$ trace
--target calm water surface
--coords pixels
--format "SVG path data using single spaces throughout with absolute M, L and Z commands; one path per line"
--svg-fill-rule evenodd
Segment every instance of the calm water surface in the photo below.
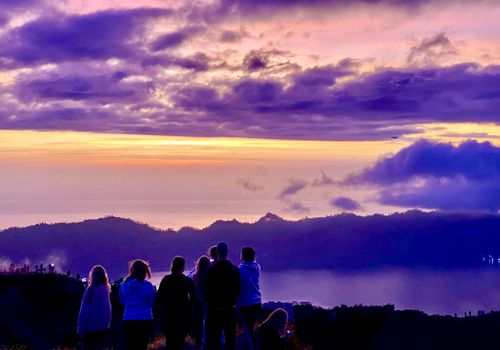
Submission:
M 421 310 L 429 314 L 455 314 L 462 315 L 470 310 L 474 315 L 479 310 L 489 311 L 494 310 L 500 310 L 500 269 L 485 269 L 457 271 L 424 271 L 390 270 L 374 272 L 352 273 L 340 273 L 328 271 L 289 271 L 276 273 L 263 271 L 261 279 L 261 285 L 264 301 L 307 301 L 320 306 L 329 307 L 343 304 L 348 305 L 378 305 L 390 303 L 395 305 L 397 309 L 414 309 Z M 153 275 L 153 283 L 158 284 L 164 273 L 158 272 Z

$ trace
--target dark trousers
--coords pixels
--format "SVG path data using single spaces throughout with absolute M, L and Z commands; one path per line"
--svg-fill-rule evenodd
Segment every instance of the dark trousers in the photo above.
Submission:
M 204 323 L 206 311 L 206 306 L 204 303 L 196 302 L 195 301 L 193 311 L 193 335 L 196 344 L 195 349 L 202 349 Z
M 222 334 L 223 332 L 225 341 L 224 346 L 224 350 L 234 350 L 235 346 L 235 342 L 236 324 L 237 320 L 235 307 L 219 308 L 211 308 L 209 305 L 207 313 L 206 328 L 207 344 L 208 350 L 220 350 L 220 346 Z
M 256 345 L 255 328 L 257 322 L 257 318 L 262 309 L 262 305 L 261 303 L 249 306 L 241 306 L 239 309 L 241 317 L 241 321 L 245 323 L 245 331 L 248 331 L 249 337 L 251 340 L 253 345 L 253 349 L 256 349 Z
M 124 323 L 124 328 L 125 334 L 127 341 L 128 346 L 128 350 L 145 350 L 147 349 L 152 331 L 152 320 L 127 320 L 122 323 Z
M 165 323 L 165 329 L 164 329 L 166 344 L 166 350 L 182 350 L 184 346 L 185 338 L 188 333 L 189 327 L 189 319 L 180 316 L 173 319 L 167 320 Z
M 111 337 L 110 330 L 101 330 L 97 331 L 85 332 L 82 343 L 82 348 L 85 350 L 99 350 L 112 349 L 111 341 Z

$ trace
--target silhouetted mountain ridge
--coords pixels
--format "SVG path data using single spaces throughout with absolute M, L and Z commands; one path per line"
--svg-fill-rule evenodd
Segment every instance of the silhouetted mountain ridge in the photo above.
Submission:
M 333 216 L 287 221 L 272 213 L 268 213 L 254 223 L 241 223 L 236 220 L 224 221 L 220 220 L 203 229 L 185 227 L 179 230 L 160 230 L 126 218 L 110 217 L 88 220 L 77 223 L 42 224 L 21 228 L 11 228 L 0 232 L 0 258 L 19 262 L 27 258 L 34 264 L 56 260 L 63 266 L 74 271 L 86 272 L 93 264 L 100 263 L 106 266 L 113 275 L 123 275 L 126 271 L 126 262 L 137 257 L 146 258 L 151 262 L 154 270 L 167 270 L 172 256 L 180 254 L 187 258 L 188 264 L 206 252 L 208 247 L 223 239 L 230 244 L 232 261 L 238 261 L 239 248 L 249 244 L 256 248 L 259 262 L 268 270 L 324 269 L 349 270 L 377 269 L 391 267 L 449 269 L 477 267 L 480 263 L 481 255 L 490 254 L 500 257 L 500 215 L 490 214 L 409 211 L 390 215 L 359 216 L 347 213 Z

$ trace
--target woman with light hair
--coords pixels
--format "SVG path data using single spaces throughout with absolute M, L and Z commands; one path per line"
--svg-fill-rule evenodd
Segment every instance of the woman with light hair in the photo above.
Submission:
M 283 350 L 287 349 L 287 342 L 285 336 L 286 327 L 288 320 L 288 312 L 280 307 L 272 312 L 269 316 L 259 327 L 258 334 L 260 342 L 259 350 Z
M 88 277 L 88 286 L 85 291 L 83 296 L 78 319 L 77 328 L 78 335 L 82 338 L 83 348 L 87 350 L 100 350 L 108 348 L 110 341 L 111 305 L 110 298 L 111 288 L 106 270 L 102 265 L 94 265 L 91 270 Z

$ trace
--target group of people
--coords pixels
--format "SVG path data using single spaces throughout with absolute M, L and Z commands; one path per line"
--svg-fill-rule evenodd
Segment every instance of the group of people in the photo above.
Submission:
M 191 334 L 194 339 L 196 349 L 220 350 L 222 346 L 226 350 L 235 349 L 236 331 L 238 320 L 246 335 L 248 349 L 279 350 L 278 343 L 284 334 L 288 315 L 284 309 L 275 310 L 262 324 L 258 325 L 257 320 L 262 308 L 262 302 L 259 282 L 261 269 L 255 258 L 255 250 L 251 247 L 241 248 L 241 264 L 237 267 L 228 259 L 229 248 L 225 241 L 209 249 L 209 256 L 204 255 L 199 258 L 193 271 L 184 275 L 186 262 L 182 256 L 175 256 L 172 261 L 169 274 L 163 277 L 157 291 L 150 281 L 151 271 L 148 263 L 140 258 L 130 264 L 129 273 L 119 287 L 119 298 L 124 307 L 123 318 L 124 332 L 129 350 L 146 350 L 153 330 L 153 319 L 158 325 L 165 336 L 166 350 L 183 350 L 186 335 Z M 96 265 L 89 271 L 88 286 L 84 292 L 78 320 L 78 334 L 82 337 L 84 347 L 88 349 L 105 349 L 111 322 L 110 286 L 106 270 L 100 265 Z M 256 336 L 255 328 L 259 328 L 259 337 Z

